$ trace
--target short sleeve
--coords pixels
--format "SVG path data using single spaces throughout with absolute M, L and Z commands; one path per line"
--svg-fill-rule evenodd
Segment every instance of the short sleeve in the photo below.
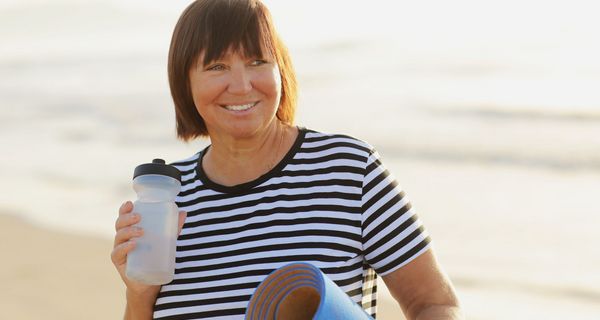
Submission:
M 385 275 L 398 269 L 417 257 L 428 249 L 430 244 L 430 239 L 420 220 L 413 209 L 407 197 L 398 184 L 381 162 L 379 154 L 372 148 L 367 160 L 362 189 L 362 239 L 363 251 L 368 264 L 380 275 Z

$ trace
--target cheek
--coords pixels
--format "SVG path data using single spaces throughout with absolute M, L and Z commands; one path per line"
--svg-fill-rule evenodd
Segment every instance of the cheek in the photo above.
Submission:
M 282 89 L 281 81 L 281 77 L 277 68 L 271 72 L 265 74 L 260 83 L 261 83 L 262 91 L 268 94 L 271 98 L 279 100 L 281 93 L 281 87 Z
M 278 67 L 277 66 L 273 72 L 273 76 L 275 84 L 276 89 L 279 93 L 280 95 L 281 91 L 282 85 L 282 80 L 281 74 Z
M 199 110 L 205 106 L 214 102 L 215 100 L 223 90 L 223 86 L 213 81 L 192 81 L 191 84 L 192 96 L 197 109 Z

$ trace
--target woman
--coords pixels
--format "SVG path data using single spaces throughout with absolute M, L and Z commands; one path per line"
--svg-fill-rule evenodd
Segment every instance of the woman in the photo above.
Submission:
M 173 282 L 163 286 L 147 286 L 131 281 L 124 276 L 125 257 L 135 246 L 135 239 L 144 233 L 133 225 L 139 221 L 128 201 L 120 207 L 112 259 L 127 287 L 126 319 L 243 319 L 246 306 L 255 288 L 272 271 L 291 262 L 309 262 L 320 268 L 357 303 L 374 315 L 376 303 L 376 274 L 381 276 L 409 319 L 459 319 L 460 311 L 451 283 L 439 270 L 429 244 L 429 238 L 405 196 L 380 162 L 378 155 L 371 146 L 352 137 L 320 133 L 293 125 L 296 97 L 296 80 L 288 53 L 276 34 L 268 10 L 259 0 L 197 0 L 185 10 L 175 28 L 169 53 L 169 80 L 176 111 L 178 137 L 185 140 L 209 136 L 211 145 L 188 159 L 173 164 L 182 172 L 182 189 L 177 199 L 178 205 L 184 212 L 180 213 L 180 236 L 178 240 L 176 274 Z

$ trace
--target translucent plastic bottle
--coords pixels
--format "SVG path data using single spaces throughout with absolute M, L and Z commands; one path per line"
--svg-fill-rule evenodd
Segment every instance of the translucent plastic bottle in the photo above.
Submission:
M 127 255 L 126 276 L 131 279 L 147 284 L 154 285 L 166 284 L 172 281 L 174 273 L 175 263 L 176 240 L 178 235 L 178 208 L 174 201 L 181 188 L 181 173 L 175 168 L 166 164 L 163 159 L 154 159 L 152 163 L 139 165 L 134 172 L 133 187 L 139 199 L 134 202 L 133 212 L 141 215 L 141 221 L 135 225 L 143 228 L 145 234 L 136 240 L 136 248 Z

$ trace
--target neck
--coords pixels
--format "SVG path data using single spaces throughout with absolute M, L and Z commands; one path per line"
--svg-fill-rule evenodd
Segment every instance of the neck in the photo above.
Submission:
M 254 180 L 269 171 L 282 159 L 288 148 L 285 147 L 290 127 L 277 120 L 269 129 L 248 139 L 235 139 L 227 137 L 211 137 L 211 146 L 203 159 L 202 164 L 204 170 L 206 174 L 212 181 L 223 185 L 230 186 L 235 185 Z

